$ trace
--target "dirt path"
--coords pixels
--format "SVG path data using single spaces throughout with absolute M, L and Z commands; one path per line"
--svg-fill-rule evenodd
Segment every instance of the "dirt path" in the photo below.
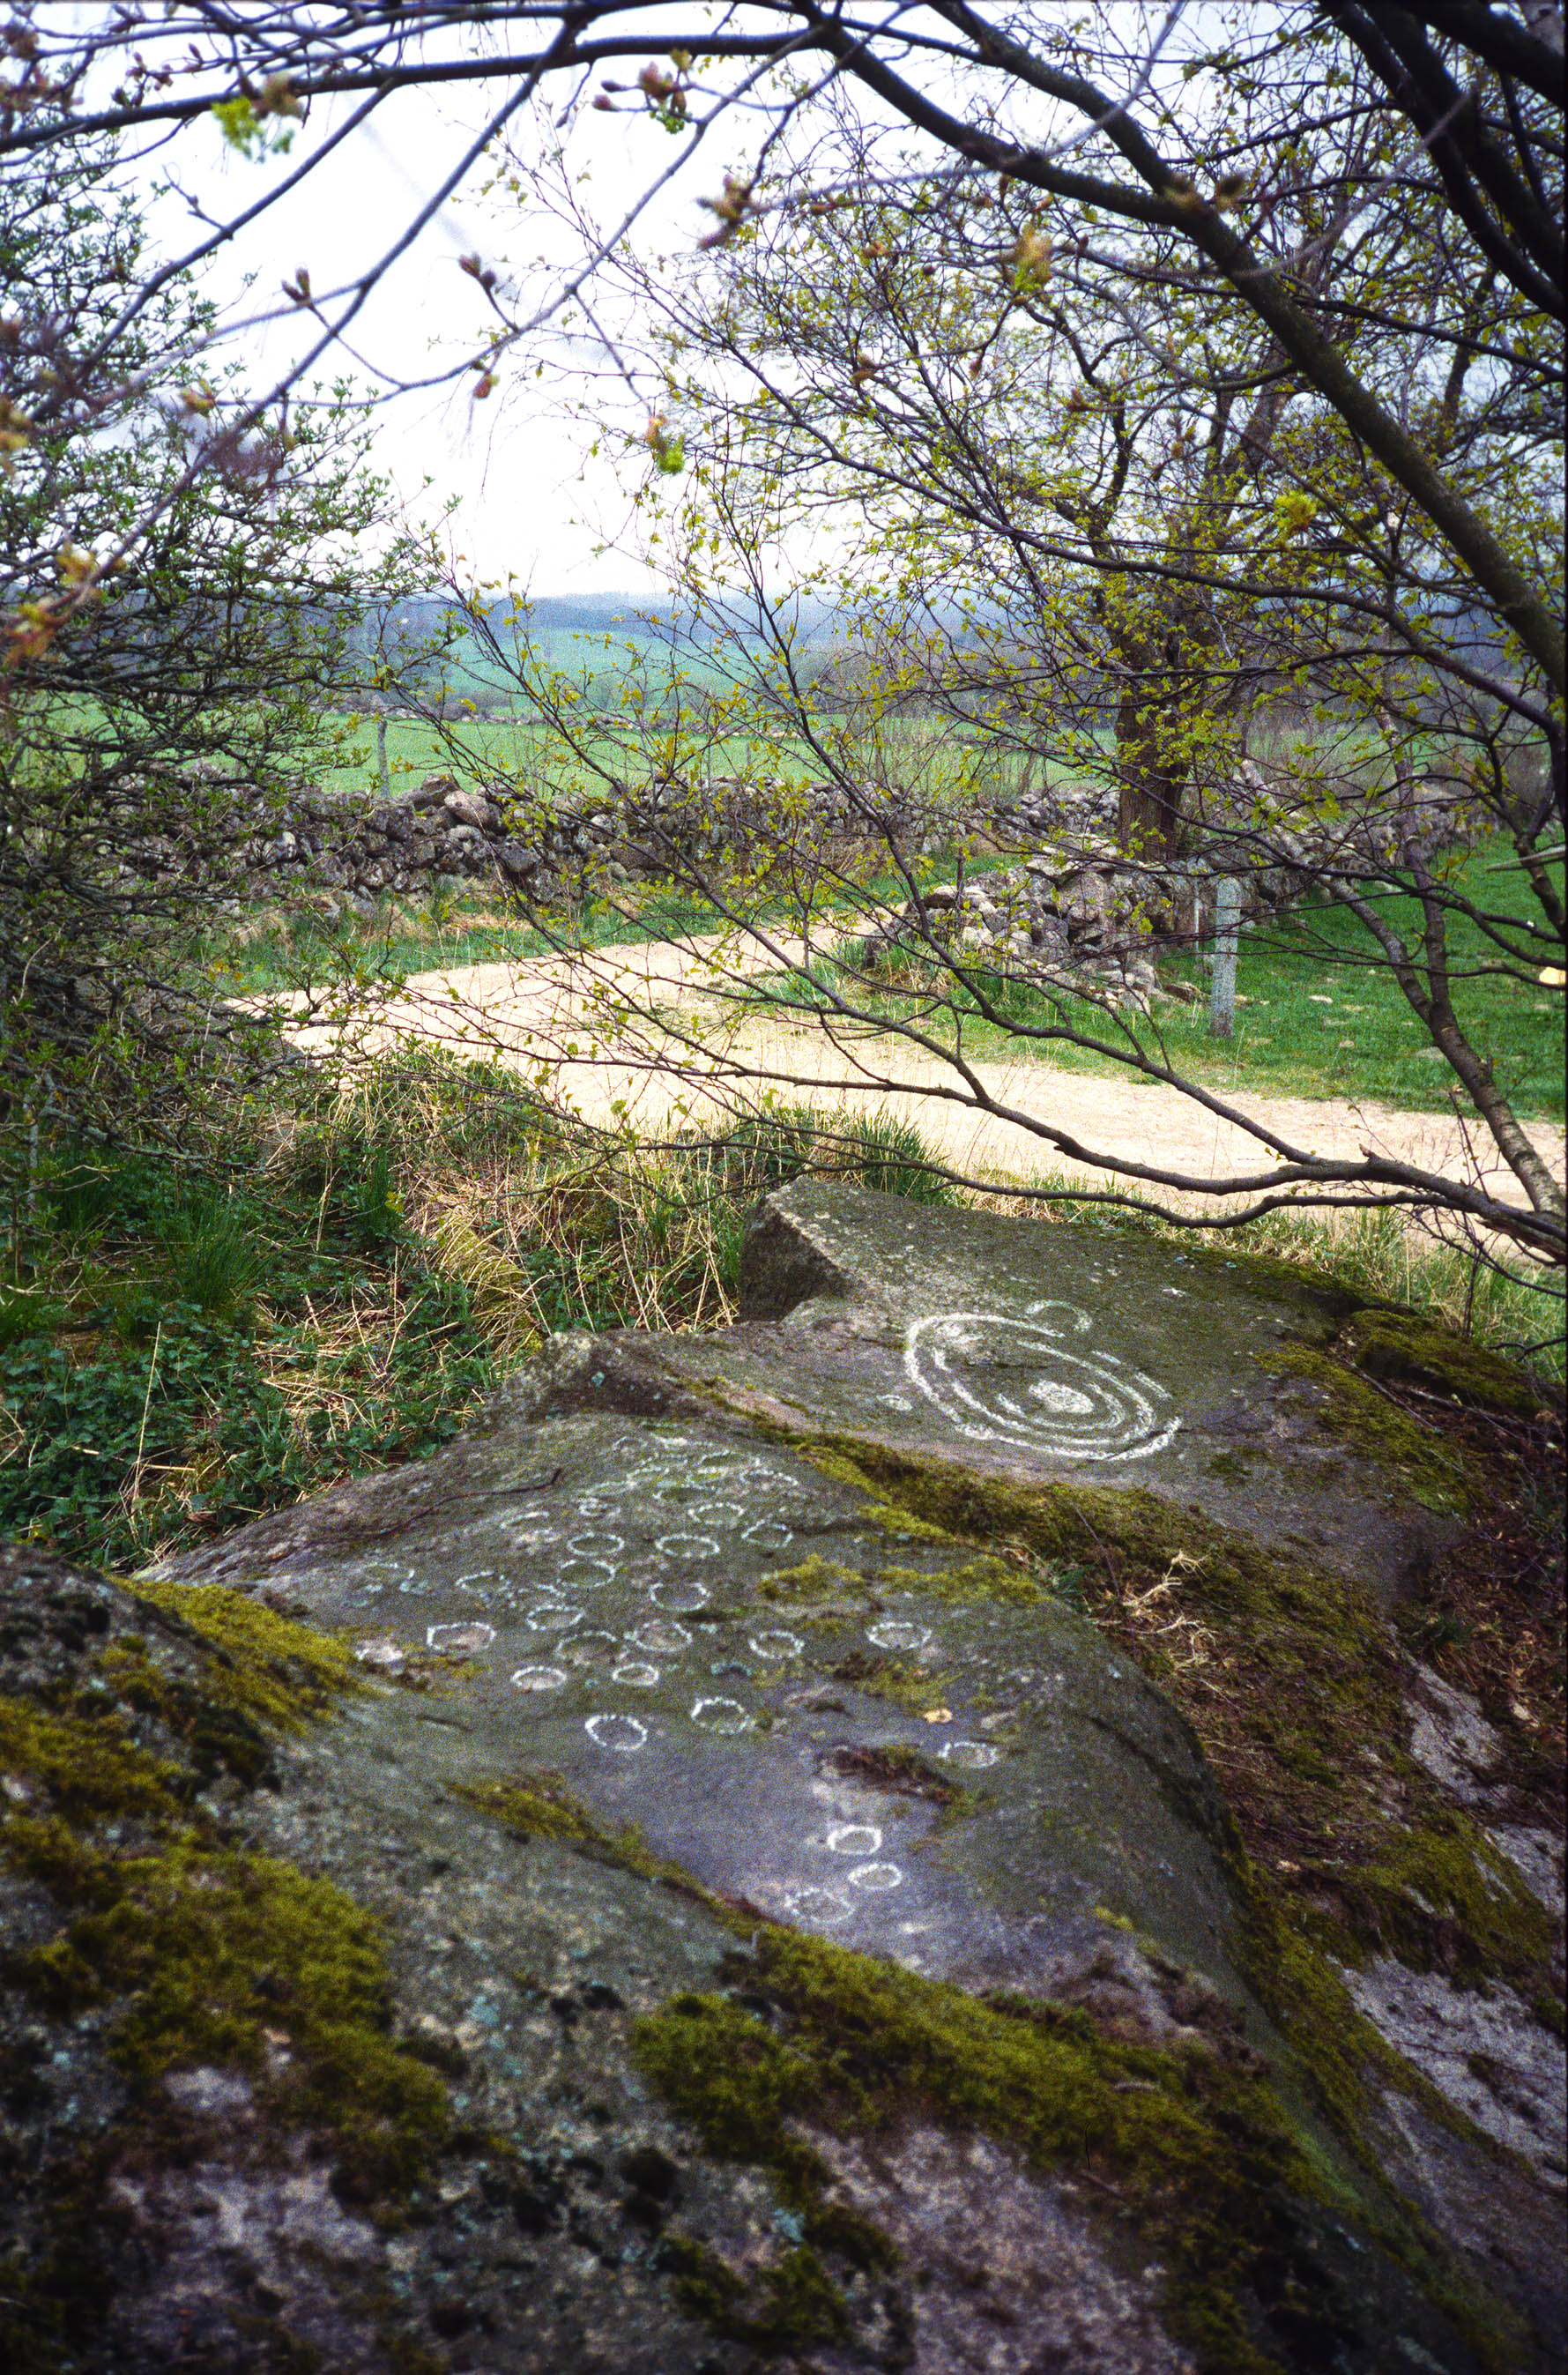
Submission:
M 607 948 L 578 957 L 525 960 L 421 974 L 354 1017 L 303 1022 L 293 1034 L 303 1046 L 348 1042 L 368 1052 L 422 1039 L 536 1074 L 590 1122 L 630 1122 L 647 1137 L 730 1110 L 770 1087 L 783 1102 L 849 1108 L 911 1120 L 937 1156 L 966 1176 L 1019 1183 L 1047 1171 L 1086 1180 L 1106 1176 L 1093 1158 L 1112 1156 L 1167 1174 L 1243 1180 L 1272 1167 L 1277 1157 L 1246 1128 L 1163 1084 L 1071 1071 L 1029 1057 L 982 1059 L 971 1069 L 993 1111 L 981 1110 L 952 1065 L 883 1033 L 831 1033 L 816 1022 L 791 1023 L 735 995 L 749 978 L 798 957 L 799 942 L 779 943 L 772 959 L 754 949 L 738 964 L 716 934 Z M 1380 1154 L 1448 1176 L 1472 1175 L 1509 1202 L 1525 1202 L 1522 1189 L 1488 1144 L 1449 1115 L 1399 1111 L 1371 1101 L 1257 1096 L 1239 1088 L 1222 1101 L 1295 1155 L 1334 1160 Z M 1561 1180 L 1565 1173 L 1563 1126 L 1542 1120 L 1528 1125 L 1533 1141 Z M 1067 1153 L 1037 1126 L 1060 1133 L 1077 1151 Z

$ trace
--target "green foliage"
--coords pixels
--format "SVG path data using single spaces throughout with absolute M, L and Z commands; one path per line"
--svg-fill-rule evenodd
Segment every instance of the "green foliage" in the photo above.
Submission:
M 825 1110 L 778 1116 L 647 1151 L 628 1146 L 551 1114 L 512 1072 L 458 1063 L 434 1048 L 373 1066 L 352 1091 L 309 1085 L 296 1112 L 274 1115 L 271 1165 L 218 1191 L 146 1156 L 68 1156 L 40 1185 L 44 1234 L 30 1242 L 31 1280 L 0 1294 L 0 1328 L 10 1327 L 0 1449 L 0 1529 L 104 1563 L 131 1566 L 356 1471 L 417 1456 L 449 1437 L 509 1364 L 552 1331 L 584 1326 L 718 1324 L 734 1312 L 747 1215 L 766 1188 L 809 1166 L 928 1197 L 946 1194 L 912 1131 Z
M 852 1179 L 865 1188 L 929 1205 L 950 1201 L 952 1191 L 914 1125 L 880 1115 L 867 1116 L 786 1104 L 738 1121 L 725 1131 L 697 1140 L 731 1195 L 759 1196 L 805 1173 Z
M 0 354 L 0 411 L 17 429 L 0 481 L 0 572 L 6 697 L 0 707 L 0 790 L 8 831 L 0 879 L 0 1181 L 15 1187 L 57 1142 L 77 1135 L 212 1146 L 277 1054 L 272 1016 L 219 1004 L 202 956 L 203 928 L 246 884 L 253 840 L 268 834 L 300 776 L 324 768 L 340 737 L 321 705 L 361 601 L 404 585 L 422 555 L 387 523 L 385 489 L 365 468 L 368 431 L 345 388 L 315 391 L 312 403 L 250 418 L 247 392 L 234 372 L 205 379 L 197 367 L 213 313 L 187 276 L 169 274 L 128 306 L 125 292 L 154 269 L 144 222 L 110 155 L 84 150 L 8 172 L 0 187 L 0 258 L 15 308 Z M 207 1226 L 188 1247 L 197 1302 L 216 1310 L 244 1299 L 243 1249 Z M 288 93 L 230 104 L 226 135 L 241 146 L 277 146 Z
M 72 1281 L 73 1330 L 59 1340 L 38 1329 L 18 1341 L 7 1357 L 3 1398 L 11 1437 L 0 1460 L 0 1529 L 111 1565 L 141 1564 L 155 1543 L 187 1541 L 296 1497 L 334 1477 L 417 1455 L 448 1437 L 496 1374 L 489 1342 L 470 1318 L 467 1293 L 403 1247 L 385 1150 L 360 1147 L 358 1157 L 295 1208 L 237 1192 L 218 1204 L 152 1164 L 72 1167 L 51 1201 L 73 1253 L 57 1272 Z M 391 1304 L 387 1258 L 399 1267 L 390 1344 L 373 1354 L 360 1326 L 323 1341 L 322 1316 Z M 247 1307 L 265 1282 L 265 1319 Z

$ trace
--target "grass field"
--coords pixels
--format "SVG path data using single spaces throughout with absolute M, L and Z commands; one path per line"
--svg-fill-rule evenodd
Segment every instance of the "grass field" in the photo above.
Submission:
M 1205 1086 L 1245 1088 L 1260 1093 L 1368 1099 L 1413 1110 L 1443 1109 L 1455 1077 L 1430 1041 L 1365 928 L 1341 908 L 1311 904 L 1280 927 L 1244 935 L 1239 946 L 1236 1035 L 1227 1044 L 1209 1036 L 1208 969 L 1196 955 L 1161 962 L 1161 974 L 1197 991 L 1193 1003 L 1158 1008 L 1158 1029 L 1174 1067 Z M 1456 1010 L 1473 1044 L 1491 1056 L 1497 1082 L 1522 1114 L 1561 1118 L 1564 1111 L 1564 998 L 1561 987 L 1523 986 L 1485 970 L 1497 953 L 1472 927 L 1458 924 L 1452 930 Z M 1473 896 L 1496 910 L 1511 900 L 1525 914 L 1520 875 L 1496 875 L 1493 846 L 1473 853 L 1460 878 Z M 1052 1020 L 1037 995 L 1009 984 L 998 1001 L 1023 1023 Z M 1065 1045 L 1042 1051 L 1068 1069 L 1105 1070 L 1104 1060 Z M 1393 900 L 1383 910 L 1389 923 L 1409 936 L 1419 928 L 1414 901 Z M 973 1044 L 976 1054 L 1005 1035 L 982 1026 Z M 1092 1027 L 1093 1010 L 1082 1008 L 1067 1019 Z
M 473 718 L 449 720 L 444 726 L 396 715 L 387 720 L 387 762 L 395 792 L 416 785 L 433 771 L 509 782 L 528 795 L 563 800 L 604 791 L 604 774 L 643 782 L 659 771 L 669 747 L 669 728 L 659 725 L 621 728 L 594 721 L 629 715 L 622 685 L 608 687 L 602 708 L 584 703 L 582 741 L 593 762 L 578 757 L 538 721 Z M 977 753 L 973 739 L 919 718 L 894 718 L 879 725 L 877 753 L 851 757 L 850 771 L 870 782 L 879 775 L 939 806 L 947 799 L 960 802 L 984 787 L 995 798 L 1015 788 L 1020 766 L 1011 757 L 987 765 L 983 783 L 976 777 Z M 799 738 L 764 743 L 749 733 L 702 735 L 694 717 L 684 727 L 678 764 L 700 781 L 708 775 L 738 774 L 754 777 L 784 774 L 820 781 L 825 772 L 821 759 Z M 381 797 L 375 719 L 367 717 L 352 731 L 336 764 L 322 771 L 322 786 L 338 792 L 362 791 L 368 802 Z M 836 721 L 827 721 L 825 732 L 843 731 Z

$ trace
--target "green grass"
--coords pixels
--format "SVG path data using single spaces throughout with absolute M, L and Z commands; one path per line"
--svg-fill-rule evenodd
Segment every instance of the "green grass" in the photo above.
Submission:
M 409 716 L 387 718 L 387 755 L 394 794 L 417 786 L 430 774 L 453 772 L 462 780 L 509 781 L 526 798 L 560 803 L 607 796 L 607 776 L 634 783 L 647 781 L 666 762 L 671 726 L 653 695 L 638 711 L 623 680 L 609 679 L 587 691 L 572 716 L 573 732 L 594 762 L 579 757 L 543 720 L 526 715 L 528 705 L 519 692 L 513 722 L 477 715 L 451 719 L 443 726 Z M 973 796 L 976 750 L 972 738 L 914 717 L 882 720 L 873 755 L 863 735 L 854 735 L 843 763 L 853 779 L 872 781 L 877 771 L 938 801 Z M 823 762 L 802 737 L 702 730 L 695 706 L 685 710 L 677 764 L 699 783 L 710 775 L 823 777 Z M 381 798 L 376 719 L 366 716 L 351 733 L 336 763 L 322 774 L 323 787 L 337 792 L 363 791 L 368 802 Z M 835 741 L 841 722 L 823 721 L 824 739 Z M 986 778 L 993 796 L 1005 788 L 991 768 Z M 697 680 L 682 688 L 700 701 L 705 688 Z M 610 722 L 642 716 L 642 726 Z
M 250 931 L 212 938 L 206 951 L 207 963 L 221 965 L 230 993 L 248 996 L 289 991 L 308 983 L 318 987 L 358 981 L 399 982 L 418 973 L 548 956 L 565 944 L 578 947 L 644 942 L 672 934 L 713 930 L 716 920 L 708 904 L 670 889 L 643 895 L 633 915 L 600 903 L 559 939 L 497 914 L 492 903 L 469 895 L 420 903 L 385 897 L 372 916 L 334 928 L 305 915 L 288 920 L 265 911 Z
M 551 1333 L 572 1328 L 713 1326 L 734 1316 L 746 1219 L 761 1192 L 809 1167 L 935 1201 L 948 1194 L 914 1130 L 882 1117 L 786 1111 L 654 1149 L 630 1148 L 546 1112 L 513 1074 L 423 1049 L 379 1062 L 345 1090 L 311 1082 L 263 1118 L 254 1143 L 226 1150 L 243 1166 L 225 1188 L 145 1157 L 45 1151 L 33 1223 L 13 1238 L 10 1282 L 0 1283 L 0 1535 L 43 1541 L 100 1564 L 132 1567 L 348 1475 L 419 1457 L 452 1436 L 513 1363 Z
M 43 1541 L 102 1564 L 138 1565 L 156 1549 L 194 1541 L 346 1474 L 414 1457 L 448 1437 L 497 1374 L 488 1335 L 474 1320 L 466 1290 L 402 1235 L 387 1148 L 361 1138 L 337 1146 L 336 1162 L 300 1164 L 289 1182 L 240 1184 L 230 1194 L 137 1157 L 57 1159 L 46 1176 L 35 1230 L 12 1258 L 27 1282 L 0 1291 L 0 1318 L 11 1322 L 0 1404 L 0 1534 Z
M 966 1054 L 978 1058 L 1019 1053 L 1021 1042 L 1008 1029 L 1078 1031 L 1112 1045 L 1127 1044 L 1127 1033 L 1173 1070 L 1205 1087 L 1267 1095 L 1371 1100 L 1410 1110 L 1447 1111 L 1455 1075 L 1437 1053 L 1365 928 L 1341 908 L 1314 903 L 1282 923 L 1245 933 L 1239 947 L 1236 1032 L 1231 1042 L 1215 1041 L 1209 1031 L 1209 974 L 1199 954 L 1157 958 L 1162 977 L 1197 992 L 1191 1004 L 1160 1003 L 1149 1022 L 1129 1015 L 1124 1026 L 1085 999 L 1046 997 L 1024 981 L 968 967 L 1001 1022 L 983 1020 L 973 996 L 956 995 Z M 1561 1119 L 1564 1111 L 1564 1000 L 1562 989 L 1515 982 L 1481 970 L 1497 953 L 1474 928 L 1458 922 L 1451 931 L 1456 1010 L 1475 1046 L 1491 1058 L 1495 1078 L 1521 1115 Z M 1498 845 L 1487 844 L 1466 858 L 1457 879 L 1478 905 L 1529 915 L 1523 875 L 1498 873 Z M 1041 1058 L 1069 1071 L 1126 1077 L 1133 1097 L 1140 1085 L 1113 1059 L 1054 1037 L 1034 1041 Z M 891 1020 L 911 1010 L 911 997 L 896 983 L 867 1002 Z M 1402 935 L 1420 931 L 1414 900 L 1386 901 L 1383 914 Z M 897 898 L 898 887 L 879 884 L 881 896 Z

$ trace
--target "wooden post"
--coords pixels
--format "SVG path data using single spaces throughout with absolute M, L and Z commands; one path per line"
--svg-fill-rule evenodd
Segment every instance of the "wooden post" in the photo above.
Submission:
M 1209 1032 L 1214 1038 L 1231 1039 L 1234 1033 L 1237 944 L 1241 901 L 1239 885 L 1232 880 L 1221 879 L 1215 884 L 1215 933 Z
M 388 800 L 392 798 L 387 744 L 387 721 L 384 713 L 377 716 L 377 754 L 383 797 Z

